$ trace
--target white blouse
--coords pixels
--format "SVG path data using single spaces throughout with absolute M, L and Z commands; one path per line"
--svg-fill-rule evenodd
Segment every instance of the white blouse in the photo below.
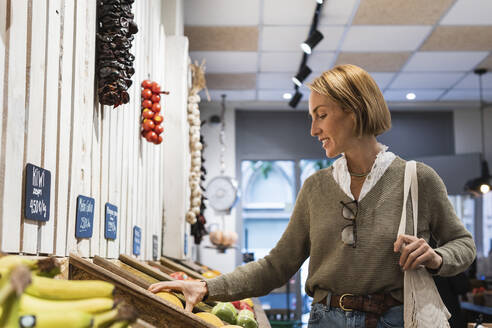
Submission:
M 374 186 L 378 181 L 392 162 L 397 157 L 394 153 L 387 151 L 388 147 L 379 143 L 381 149 L 376 158 L 370 172 L 367 176 L 363 184 L 358 201 L 360 202 L 364 197 Z M 333 177 L 342 190 L 353 200 L 355 199 L 350 189 L 351 181 L 351 177 L 348 170 L 346 158 L 343 152 L 342 156 L 333 163 Z

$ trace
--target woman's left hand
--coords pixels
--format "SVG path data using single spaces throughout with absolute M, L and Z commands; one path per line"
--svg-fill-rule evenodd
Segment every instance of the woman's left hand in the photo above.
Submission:
M 420 264 L 430 269 L 439 269 L 442 263 L 442 257 L 434 251 L 424 239 L 409 235 L 401 234 L 398 237 L 394 244 L 394 252 L 401 252 L 399 263 L 403 270 L 416 269 Z

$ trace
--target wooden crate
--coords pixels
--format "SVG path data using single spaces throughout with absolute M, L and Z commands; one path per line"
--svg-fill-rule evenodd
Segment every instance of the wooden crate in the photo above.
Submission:
M 172 270 L 177 271 L 181 271 L 185 273 L 190 277 L 195 279 L 199 279 L 200 280 L 205 278 L 200 274 L 184 266 L 169 258 L 165 257 L 161 257 L 160 260 L 161 264 L 166 267 Z
M 155 295 L 138 285 L 102 267 L 75 255 L 71 254 L 69 261 L 69 278 L 75 280 L 82 280 L 97 279 L 107 281 L 115 285 L 115 298 L 126 302 L 134 306 L 140 317 L 143 320 L 157 327 L 169 328 L 174 327 L 209 328 L 214 328 L 214 326 L 206 322 L 193 314 L 187 312 Z

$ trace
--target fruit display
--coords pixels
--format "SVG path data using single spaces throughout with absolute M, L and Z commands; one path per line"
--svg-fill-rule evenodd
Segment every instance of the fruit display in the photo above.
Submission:
M 210 313 L 222 321 L 227 323 L 233 325 L 246 328 L 257 328 L 258 326 L 252 307 L 250 307 L 248 303 L 253 301 L 247 299 L 235 302 L 220 302 L 214 307 Z M 236 305 L 232 303 L 236 303 L 238 307 L 242 304 L 245 308 L 238 312 Z M 217 327 L 231 327 L 228 325 L 217 325 Z M 209 317 L 207 314 L 203 314 L 204 317 Z M 213 321 L 207 321 L 211 323 Z M 215 317 L 210 317 L 213 319 Z
M 32 260 L 14 255 L 9 255 L 0 258 L 0 305 L 1 309 L 0 326 L 10 328 L 19 327 L 23 328 L 32 327 L 49 327 L 53 328 L 62 327 L 107 327 L 114 323 L 118 323 L 121 327 L 125 327 L 136 320 L 136 314 L 133 308 L 123 303 L 117 303 L 113 298 L 114 286 L 107 282 L 96 280 L 89 280 L 77 281 L 57 279 L 53 279 L 53 275 L 59 272 L 55 259 L 41 260 Z
M 99 0 L 97 12 L 96 55 L 96 73 L 98 84 L 98 90 L 99 102 L 103 105 L 112 105 L 116 107 L 122 104 L 128 103 L 130 98 L 127 90 L 132 84 L 131 76 L 136 72 L 133 67 L 134 55 L 129 52 L 134 38 L 133 34 L 138 33 L 138 28 L 133 19 L 134 17 L 131 6 L 134 0 Z
M 162 125 L 163 119 L 160 102 L 161 98 L 160 94 L 169 94 L 169 92 L 161 91 L 161 87 L 156 81 L 144 80 L 141 84 L 142 89 L 141 96 L 142 100 L 141 105 L 141 123 L 142 125 L 141 134 L 147 141 L 159 145 L 163 140 L 162 133 L 165 131 Z
M 224 326 L 224 323 L 215 315 L 211 313 L 207 312 L 201 312 L 194 314 L 199 317 L 205 321 L 215 326 L 216 327 L 220 327 Z
M 159 292 L 155 294 L 155 295 L 160 297 L 165 300 L 177 306 L 182 309 L 184 309 L 183 303 L 180 300 L 174 293 L 170 292 Z
M 233 324 L 235 324 L 237 320 L 238 311 L 237 310 L 232 304 L 228 302 L 224 303 L 220 302 L 213 308 L 211 313 L 215 315 L 221 319 L 223 321 Z
M 241 310 L 238 315 L 236 324 L 242 327 L 247 328 L 256 328 L 258 327 L 258 323 L 256 321 L 254 317 L 254 313 L 248 310 Z

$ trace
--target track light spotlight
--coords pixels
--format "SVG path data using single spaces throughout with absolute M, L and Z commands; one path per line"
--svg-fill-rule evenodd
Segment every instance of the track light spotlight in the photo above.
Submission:
M 292 81 L 299 87 L 303 86 L 302 85 L 302 83 L 312 72 L 312 71 L 307 65 L 303 65 L 298 72 L 293 78 L 292 76 Z
M 302 93 L 297 90 L 296 90 L 295 94 L 289 102 L 289 106 L 293 108 L 297 108 L 296 107 L 300 101 L 302 97 Z
M 311 54 L 312 53 L 312 49 L 322 40 L 324 36 L 323 35 L 319 30 L 314 30 L 309 36 L 307 40 L 300 45 L 301 49 L 307 54 Z
M 477 178 L 473 179 L 469 181 L 465 184 L 465 190 L 475 196 L 479 196 L 487 193 L 491 190 L 492 182 L 492 176 L 490 175 L 487 162 L 484 159 L 481 164 L 482 167 L 481 172 L 481 176 Z

